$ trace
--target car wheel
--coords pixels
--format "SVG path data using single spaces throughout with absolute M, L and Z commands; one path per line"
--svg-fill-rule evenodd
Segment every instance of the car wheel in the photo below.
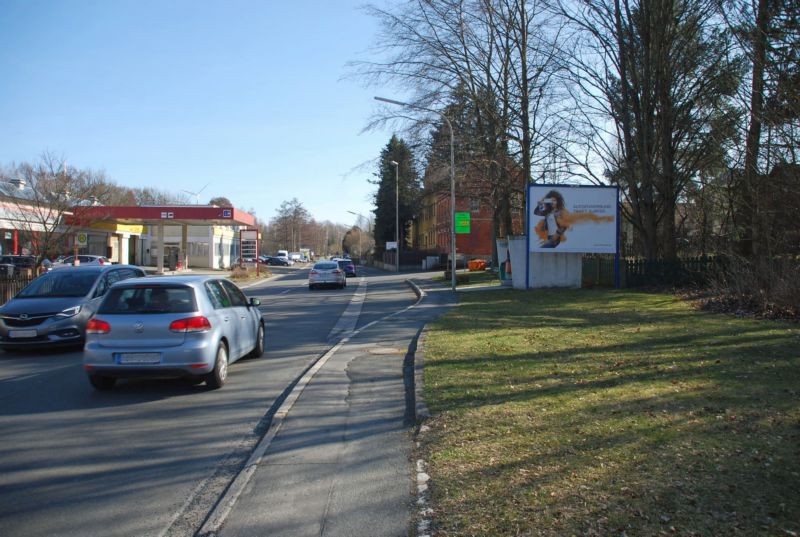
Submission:
M 227 377 L 228 361 L 228 351 L 226 345 L 221 342 L 218 348 L 214 368 L 206 377 L 205 381 L 208 387 L 212 389 L 219 389 L 224 385 Z
M 88 376 L 90 384 L 97 390 L 102 391 L 107 391 L 112 389 L 116 382 L 116 378 L 102 375 L 93 374 Z
M 315 289 L 315 286 L 310 284 L 309 286 L 309 290 L 312 291 Z
M 259 326 L 255 345 L 250 354 L 251 357 L 256 358 L 263 356 L 265 348 L 264 342 L 265 330 L 263 323 L 259 323 Z

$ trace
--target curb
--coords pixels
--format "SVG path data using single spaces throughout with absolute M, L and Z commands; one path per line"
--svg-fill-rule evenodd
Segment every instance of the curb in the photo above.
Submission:
M 430 418 L 430 413 L 423 396 L 424 345 L 428 330 L 426 325 L 422 330 L 417 339 L 415 351 L 413 356 L 414 382 L 415 421 L 417 425 L 415 433 L 415 448 L 419 453 L 421 445 L 421 436 L 430 428 L 423 422 Z M 416 502 L 417 513 L 416 522 L 416 537 L 430 537 L 433 510 L 428 506 L 429 498 L 430 477 L 427 471 L 427 463 L 423 458 L 417 458 L 415 467 L 416 471 L 417 497 Z M 427 295 L 413 280 L 406 280 L 417 295 L 419 302 Z

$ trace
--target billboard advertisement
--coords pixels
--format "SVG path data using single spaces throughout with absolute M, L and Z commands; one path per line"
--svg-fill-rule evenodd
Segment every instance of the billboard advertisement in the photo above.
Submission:
M 618 206 L 618 189 L 614 187 L 555 185 L 530 185 L 528 195 L 529 244 L 531 252 L 594 253 L 608 253 L 613 254 L 617 252 Z

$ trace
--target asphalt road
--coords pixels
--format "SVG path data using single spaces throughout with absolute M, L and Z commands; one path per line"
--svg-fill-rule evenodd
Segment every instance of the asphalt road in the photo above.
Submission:
M 369 273 L 364 294 L 354 302 L 360 278 L 350 278 L 346 289 L 308 291 L 305 270 L 287 270 L 284 278 L 247 289 L 248 295 L 262 298 L 262 310 L 267 320 L 267 352 L 263 358 L 242 360 L 230 366 L 227 386 L 215 392 L 179 381 L 129 381 L 119 383 L 112 392 L 95 392 L 89 385 L 81 366 L 79 352 L 0 353 L 0 533 L 5 536 L 165 536 L 194 535 L 263 435 L 270 417 L 295 381 L 343 334 L 412 304 L 416 298 L 401 277 Z

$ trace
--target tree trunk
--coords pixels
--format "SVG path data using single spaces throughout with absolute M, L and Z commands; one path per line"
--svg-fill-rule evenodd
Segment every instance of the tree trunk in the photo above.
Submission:
M 752 82 L 750 110 L 750 123 L 747 136 L 745 153 L 744 182 L 743 188 L 745 213 L 743 233 L 742 254 L 747 255 L 757 256 L 760 249 L 759 239 L 763 236 L 763 231 L 760 227 L 760 215 L 761 211 L 759 190 L 758 163 L 763 112 L 764 108 L 764 78 L 766 57 L 767 34 L 769 27 L 769 17 L 768 0 L 758 0 L 758 11 L 756 21 L 756 26 L 753 32 L 753 59 Z

